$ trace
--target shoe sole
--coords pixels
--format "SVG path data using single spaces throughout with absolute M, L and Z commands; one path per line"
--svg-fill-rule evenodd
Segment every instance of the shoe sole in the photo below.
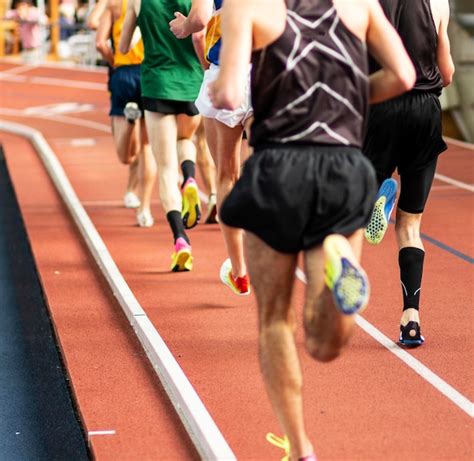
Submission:
M 402 336 L 401 338 L 400 336 L 399 341 L 400 345 L 407 347 L 411 347 L 411 348 L 420 346 L 424 343 L 424 339 L 420 340 L 403 340 Z
M 173 257 L 173 262 L 171 270 L 173 272 L 178 272 L 191 271 L 193 266 L 193 258 L 190 251 L 188 249 L 184 249 L 179 251 L 177 255 Z
M 388 228 L 390 216 L 393 210 L 397 189 L 397 184 L 395 180 L 391 179 L 392 180 L 386 180 L 382 185 L 379 192 L 379 196 L 375 203 L 369 223 L 364 233 L 366 240 L 373 245 L 378 245 L 382 240 Z M 386 204 L 392 202 L 391 207 L 387 214 L 385 210 Z
M 336 307 L 345 315 L 352 315 L 356 313 L 361 313 L 366 307 L 368 303 L 370 291 L 370 287 L 366 273 L 354 258 L 350 244 L 343 236 L 330 236 L 325 239 L 323 246 L 326 257 L 325 272 L 325 279 L 327 286 L 331 289 Z
M 201 217 L 200 205 L 200 201 L 197 186 L 193 184 L 186 187 L 183 193 L 183 207 L 182 218 L 185 229 L 190 229 L 194 227 L 198 224 Z

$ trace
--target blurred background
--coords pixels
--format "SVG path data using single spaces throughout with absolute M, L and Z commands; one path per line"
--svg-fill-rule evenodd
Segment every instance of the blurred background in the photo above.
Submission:
M 103 64 L 95 49 L 95 32 L 87 28 L 86 21 L 88 15 L 95 4 L 95 0 L 0 0 L 0 59 L 36 64 L 43 61 L 59 61 L 73 65 L 97 66 Z M 441 100 L 443 108 L 443 123 L 445 135 L 468 142 L 474 142 L 474 0 L 451 0 L 451 21 L 449 31 L 456 70 L 454 83 L 444 91 Z M 39 24 L 39 34 L 38 47 L 33 50 L 30 47 L 31 43 L 25 37 L 28 33 L 27 19 L 31 17 L 31 23 Z M 24 26 L 20 25 L 19 13 L 23 18 Z

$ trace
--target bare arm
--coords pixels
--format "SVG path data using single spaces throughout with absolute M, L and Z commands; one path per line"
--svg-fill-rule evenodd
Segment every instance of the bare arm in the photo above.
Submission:
M 127 10 L 125 16 L 121 35 L 119 43 L 119 49 L 121 53 L 125 54 L 129 52 L 131 43 L 133 36 L 137 23 L 137 18 L 140 8 L 140 0 L 132 0 L 127 3 Z
M 222 9 L 221 17 L 222 43 L 220 54 L 220 70 L 218 79 L 210 85 L 210 97 L 213 104 L 216 108 L 235 110 L 240 105 L 243 99 L 251 55 L 252 47 L 253 21 L 253 0 L 226 0 Z
M 443 81 L 443 86 L 448 86 L 452 81 L 455 69 L 450 50 L 450 43 L 447 30 L 448 26 L 450 13 L 448 0 L 444 0 L 437 2 L 438 11 L 440 15 L 440 22 L 438 32 L 437 62 Z
M 191 9 L 188 18 L 179 12 L 175 12 L 175 19 L 169 23 L 170 29 L 177 38 L 183 39 L 194 33 L 202 31 L 204 29 L 211 18 L 213 10 L 213 0 L 193 0 Z
M 411 89 L 416 81 L 416 75 L 414 67 L 408 55 L 398 34 L 386 17 L 381 7 L 377 1 L 369 0 L 369 24 L 367 34 L 367 43 L 371 53 L 381 65 L 382 69 L 370 76 L 370 94 L 369 101 L 371 104 L 381 102 L 396 96 Z
M 205 57 L 205 32 L 200 32 L 192 34 L 192 40 L 195 51 L 203 69 L 206 69 L 210 66 Z
M 112 18 L 112 12 L 110 8 L 107 8 L 103 13 L 100 19 L 96 35 L 96 48 L 103 57 L 108 64 L 112 66 L 114 65 L 114 55 L 112 50 L 109 44 L 109 40 L 111 36 L 112 26 L 113 23 Z
M 98 0 L 87 17 L 86 22 L 89 29 L 95 30 L 98 28 L 100 21 L 102 15 L 105 10 L 109 0 Z

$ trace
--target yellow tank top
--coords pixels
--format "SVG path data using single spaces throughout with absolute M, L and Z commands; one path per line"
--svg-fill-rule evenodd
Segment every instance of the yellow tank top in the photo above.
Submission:
M 136 28 L 132 39 L 130 51 L 126 54 L 119 53 L 119 43 L 127 6 L 127 0 L 122 0 L 121 15 L 113 24 L 112 33 L 114 56 L 114 66 L 116 67 L 126 65 L 132 65 L 141 64 L 144 57 L 144 49 L 141 37 L 140 30 Z

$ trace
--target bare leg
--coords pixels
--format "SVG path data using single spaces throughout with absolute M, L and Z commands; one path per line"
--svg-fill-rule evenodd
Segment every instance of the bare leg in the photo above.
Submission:
M 196 133 L 197 157 L 197 163 L 200 170 L 201 174 L 207 194 L 216 194 L 216 168 L 207 144 L 205 134 L 204 123 L 201 122 Z
M 129 174 L 126 191 L 137 193 L 139 181 L 139 167 L 138 154 L 140 146 L 139 137 L 139 131 L 138 126 L 130 124 L 123 116 L 112 116 L 111 119 L 113 136 L 117 154 L 120 161 L 122 163 L 129 166 Z
M 313 453 L 313 448 L 305 432 L 304 425 L 302 395 L 302 376 L 294 336 L 296 325 L 294 310 L 290 307 L 297 260 L 297 254 L 290 255 L 277 252 L 268 246 L 253 234 L 247 233 L 245 239 L 249 273 L 257 300 L 259 312 L 259 350 L 260 364 L 267 392 L 284 433 L 288 436 L 291 446 L 291 459 L 307 456 Z
M 418 248 L 424 251 L 424 247 L 421 239 L 420 232 L 422 216 L 422 213 L 417 214 L 407 213 L 397 208 L 396 224 L 395 228 L 399 250 L 403 248 L 410 247 Z M 408 322 L 413 321 L 420 323 L 419 313 L 418 309 L 413 308 L 404 309 L 401 319 L 401 325 L 405 326 Z
M 343 347 L 348 341 L 352 333 L 355 320 L 355 316 L 344 315 L 335 307 L 332 294 L 324 282 L 324 255 L 322 247 L 318 246 L 305 252 L 305 268 L 307 280 L 306 296 L 304 310 L 304 321 L 306 337 L 306 347 L 311 356 L 320 361 L 325 362 L 335 359 L 340 353 Z M 358 230 L 348 240 L 357 259 L 360 260 L 362 245 L 362 231 Z
M 183 114 L 177 115 L 177 127 L 178 157 L 180 166 L 185 160 L 189 160 L 195 163 L 196 161 L 196 148 L 192 139 L 200 123 L 200 116 L 188 116 Z
M 151 201 L 157 173 L 157 165 L 150 146 L 146 130 L 144 118 L 142 118 L 140 124 L 141 150 L 139 155 L 141 170 L 140 174 L 141 178 L 141 194 L 140 196 L 141 204 L 137 212 L 142 212 L 151 213 Z
M 175 210 L 181 212 L 182 204 L 181 193 L 178 184 L 179 177 L 178 170 L 177 143 L 177 124 L 175 115 L 165 115 L 145 110 L 145 120 L 152 151 L 155 158 L 158 170 L 159 193 L 161 202 L 165 213 Z
M 139 156 L 137 155 L 133 161 L 129 166 L 129 174 L 128 178 L 126 191 L 129 192 L 129 191 L 137 194 L 139 187 L 139 169 L 141 161 Z
M 121 163 L 128 165 L 135 161 L 139 150 L 139 129 L 138 124 L 131 124 L 122 116 L 112 116 L 111 119 L 113 136 L 118 157 Z
M 214 119 L 204 118 L 207 139 L 212 157 L 213 156 L 217 169 L 217 199 L 218 213 L 224 200 L 232 189 L 240 174 L 240 151 L 243 128 L 239 126 L 234 128 L 230 128 Z M 220 222 L 221 228 L 228 254 L 231 260 L 232 266 L 232 275 L 235 277 L 241 277 L 247 273 L 243 252 L 242 230 L 227 226 Z

